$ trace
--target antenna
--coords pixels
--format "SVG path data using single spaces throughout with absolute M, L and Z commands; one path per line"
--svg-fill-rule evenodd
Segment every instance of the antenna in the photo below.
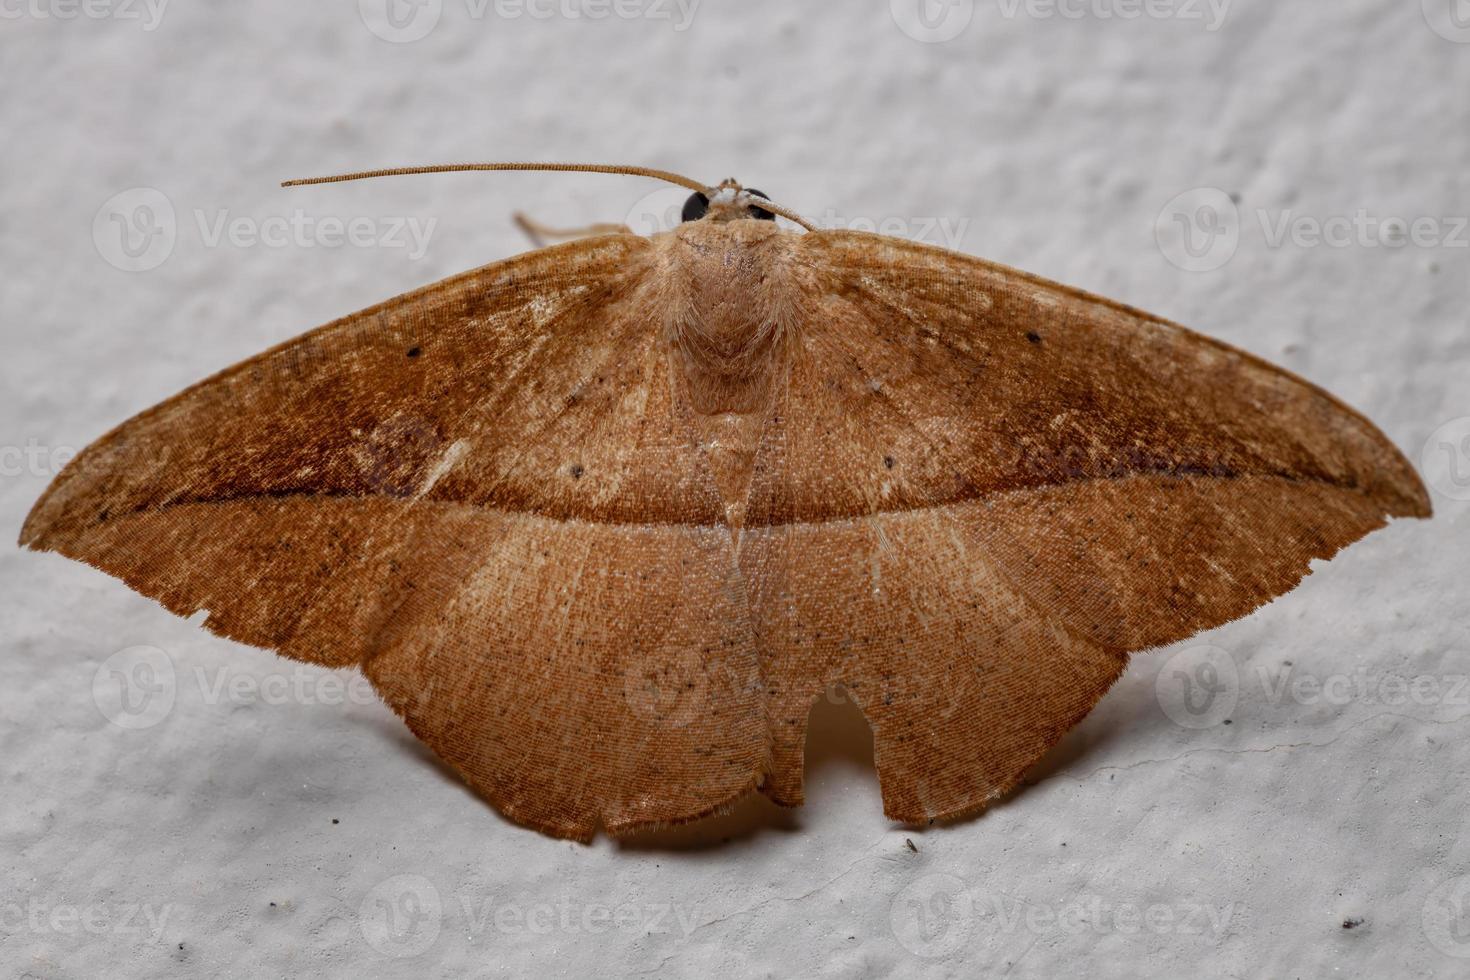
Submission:
M 303 186 L 352 181 L 382 177 L 440 173 L 483 171 L 523 171 L 578 172 L 639 176 L 660 180 L 706 194 L 714 189 L 693 179 L 665 170 L 635 166 L 571 163 L 495 162 L 491 163 L 448 164 L 382 169 L 282 181 L 282 187 Z M 759 207 L 784 217 L 809 231 L 814 231 L 815 227 L 790 210 L 763 198 Z

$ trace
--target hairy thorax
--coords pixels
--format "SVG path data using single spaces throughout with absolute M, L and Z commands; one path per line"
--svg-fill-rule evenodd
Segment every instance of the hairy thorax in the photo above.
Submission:
M 740 528 L 754 460 L 767 419 L 775 409 L 801 322 L 804 290 L 797 278 L 800 268 L 792 254 L 795 237 L 767 221 L 740 220 L 725 222 L 704 221 L 687 224 L 656 240 L 657 259 L 667 271 L 662 335 L 669 348 L 675 381 L 694 413 L 697 430 L 725 504 L 727 519 L 732 529 Z

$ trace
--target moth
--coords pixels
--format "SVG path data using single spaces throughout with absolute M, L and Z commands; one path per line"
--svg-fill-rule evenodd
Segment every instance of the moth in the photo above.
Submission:
M 651 175 L 692 189 L 682 225 L 647 237 L 616 228 L 489 265 L 344 317 L 227 369 L 124 423 L 87 448 L 54 481 L 24 523 L 21 544 L 87 562 L 223 636 L 322 667 L 358 666 L 411 730 L 505 816 L 549 835 L 580 840 L 699 819 L 756 790 L 783 806 L 801 803 L 808 707 L 829 685 L 844 684 L 871 724 L 885 814 L 910 825 L 967 815 L 995 801 L 1100 700 L 1136 653 L 1236 619 L 1295 586 L 1311 566 L 1395 517 L 1429 517 L 1430 500 L 1409 463 L 1369 421 L 1317 387 L 1253 356 L 1138 310 L 986 261 L 897 238 L 816 227 L 734 180 L 711 186 L 659 170 L 578 165 L 485 164 L 350 174 L 308 182 L 452 169 L 556 169 Z

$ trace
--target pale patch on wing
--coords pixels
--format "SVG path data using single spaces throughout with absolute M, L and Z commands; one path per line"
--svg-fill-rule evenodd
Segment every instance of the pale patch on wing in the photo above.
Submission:
M 452 443 L 442 454 L 425 476 L 415 496 L 420 497 L 427 495 L 440 480 L 463 458 L 469 447 L 468 439 L 459 439 Z

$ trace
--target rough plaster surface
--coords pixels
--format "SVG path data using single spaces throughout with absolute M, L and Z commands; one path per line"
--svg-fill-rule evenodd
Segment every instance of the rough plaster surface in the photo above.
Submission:
M 779 3 L 654 4 L 561 0 L 535 5 L 426 0 L 440 21 L 419 41 L 393 42 L 372 1 L 233 3 L 145 3 L 3 0 L 0 49 L 7 87 L 0 109 L 0 319 L 6 343 L 0 399 L 0 534 L 13 542 L 27 509 L 69 450 L 208 373 L 332 317 L 525 247 L 507 218 L 515 207 L 551 223 L 645 218 L 672 200 L 641 180 L 591 176 L 469 175 L 282 192 L 276 180 L 343 168 L 463 159 L 588 159 L 670 165 L 709 180 L 735 174 L 821 222 L 868 222 L 1013 264 L 1156 311 L 1287 365 L 1361 408 L 1416 460 L 1430 461 L 1437 517 L 1374 534 L 1255 616 L 1137 660 L 1120 684 L 1017 794 L 979 819 L 919 833 L 884 821 L 860 717 L 841 703 L 817 706 L 806 808 L 789 814 L 754 800 L 726 818 L 628 843 L 575 846 L 513 827 L 463 789 L 351 676 L 321 673 L 210 636 L 104 576 L 60 558 L 0 549 L 0 975 L 41 978 L 550 976 L 921 977 L 1462 977 L 1470 974 L 1469 643 L 1465 626 L 1470 442 L 1470 236 L 1456 220 L 1470 213 L 1470 28 L 1462 0 L 1344 0 L 1331 4 L 1234 0 L 1219 24 L 1207 3 L 931 1 L 925 29 L 915 0 Z M 367 218 L 374 238 L 402 219 L 436 223 L 426 248 L 323 244 L 306 231 L 252 245 L 299 209 L 308 220 Z M 1310 222 L 1426 218 L 1418 242 L 1373 248 L 1374 232 L 1314 245 Z M 130 259 L 113 216 L 133 222 Z M 1272 243 L 1283 218 L 1305 234 Z

